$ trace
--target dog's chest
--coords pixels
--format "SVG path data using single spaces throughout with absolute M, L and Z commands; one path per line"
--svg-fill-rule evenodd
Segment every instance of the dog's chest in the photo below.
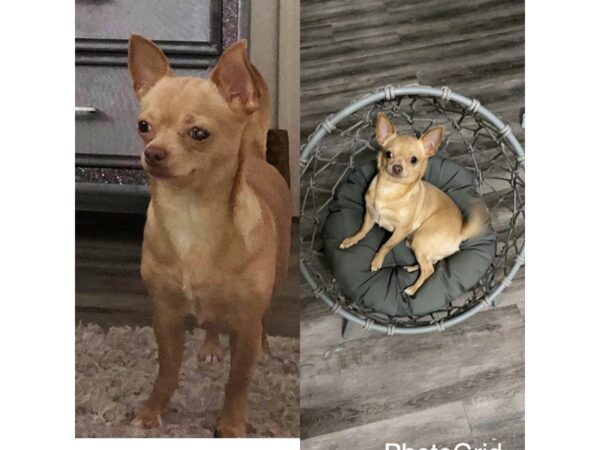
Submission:
M 395 222 L 396 222 L 395 214 L 387 208 L 375 201 L 374 203 L 367 205 L 368 211 L 372 219 L 381 227 L 388 231 L 393 232 L 396 226 Z
M 210 232 L 209 221 L 201 215 L 196 215 L 188 214 L 187 217 L 182 217 L 169 227 L 169 232 L 174 250 L 179 260 L 185 261 L 192 257 L 196 253 L 203 253 L 209 250 L 213 240 L 209 237 Z
M 162 214 L 161 221 L 163 222 L 166 233 L 174 254 L 180 260 L 187 260 L 193 253 L 208 251 L 215 242 L 213 234 L 216 227 L 217 227 L 215 214 L 210 209 L 195 205 L 185 204 L 171 209 Z
M 394 193 L 393 191 L 380 186 L 378 187 L 376 183 L 372 183 L 366 195 L 366 207 L 369 214 L 376 224 L 390 232 L 393 232 L 399 226 L 403 227 L 412 222 L 413 214 L 413 208 L 401 202 L 393 201 Z
M 145 255 L 142 259 L 142 269 L 144 280 L 152 285 L 177 290 L 187 299 L 190 312 L 205 320 L 235 312 L 238 303 L 264 286 L 261 276 L 263 271 L 258 272 L 252 263 L 256 253 L 264 244 L 253 244 L 245 231 L 251 230 L 253 235 L 256 221 L 252 221 L 252 225 L 241 230 L 236 225 L 236 215 L 232 216 L 230 203 L 199 204 L 198 200 L 183 198 L 170 198 L 168 202 L 163 202 L 155 206 L 152 202 L 149 209 L 145 237 Z
M 396 226 L 396 211 L 390 209 L 385 202 L 379 201 L 373 191 L 368 193 L 366 200 L 366 207 L 370 216 L 376 224 L 388 231 L 393 232 Z
M 162 241 L 165 254 L 169 267 L 169 272 L 177 277 L 177 282 L 187 298 L 192 296 L 192 286 L 203 282 L 203 278 L 211 272 L 209 265 L 216 260 L 218 255 L 223 252 L 222 246 L 223 236 L 228 228 L 224 226 L 225 219 L 219 216 L 219 213 L 196 204 L 174 204 L 170 208 L 161 210 L 159 232 L 152 235 L 150 239 Z

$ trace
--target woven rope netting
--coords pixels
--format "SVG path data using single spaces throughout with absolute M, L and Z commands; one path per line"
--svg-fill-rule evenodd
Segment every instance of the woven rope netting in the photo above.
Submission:
M 324 293 L 334 304 L 334 311 L 345 310 L 365 323 L 383 325 L 392 335 L 394 329 L 436 326 L 443 329 L 444 323 L 465 313 L 483 302 L 490 304 L 504 287 L 508 286 L 515 272 L 514 268 L 516 259 L 518 265 L 523 264 L 524 230 L 524 159 L 518 156 L 507 139 L 510 128 L 500 130 L 480 114 L 478 101 L 466 106 L 452 100 L 429 95 L 403 95 L 370 104 L 348 115 L 333 126 L 328 120 L 316 129 L 327 130 L 306 158 L 301 177 L 301 255 L 305 269 L 316 285 L 315 294 Z M 444 141 L 437 154 L 452 159 L 474 173 L 478 191 L 487 206 L 497 241 L 496 255 L 486 273 L 469 292 L 451 302 L 447 309 L 417 317 L 400 317 L 385 315 L 369 309 L 340 293 L 324 258 L 320 231 L 337 188 L 346 178 L 351 170 L 375 158 L 379 148 L 375 141 L 374 130 L 375 119 L 379 111 L 385 112 L 395 125 L 399 134 L 420 135 L 434 125 L 445 125 Z

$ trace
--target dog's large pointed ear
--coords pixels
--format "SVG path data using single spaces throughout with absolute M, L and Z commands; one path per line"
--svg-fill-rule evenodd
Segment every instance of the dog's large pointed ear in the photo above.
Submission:
M 443 126 L 437 126 L 430 129 L 423 134 L 420 139 L 425 149 L 425 152 L 428 157 L 433 156 L 437 151 L 443 140 L 444 130 L 445 130 Z
M 396 134 L 395 127 L 385 113 L 379 112 L 377 116 L 376 125 L 376 138 L 378 143 L 383 146 L 386 141 L 391 137 Z
M 172 76 L 172 72 L 165 54 L 151 41 L 139 35 L 132 34 L 129 41 L 128 58 L 128 63 L 129 69 L 133 82 L 133 88 L 138 98 L 142 97 L 155 85 L 157 81 L 166 76 Z
M 234 110 L 240 109 L 249 114 L 253 113 L 259 107 L 259 93 L 253 81 L 252 70 L 246 54 L 247 40 L 239 40 L 224 51 L 210 75 L 210 80 L 216 84 L 222 97 L 227 101 Z

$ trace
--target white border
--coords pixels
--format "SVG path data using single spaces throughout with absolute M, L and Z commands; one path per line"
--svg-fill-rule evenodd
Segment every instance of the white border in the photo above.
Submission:
M 579 1 L 559 2 L 526 1 L 526 59 L 527 237 L 526 296 L 526 439 L 528 449 L 598 449 L 599 360 L 600 328 L 600 291 L 598 285 L 598 257 L 600 253 L 598 226 L 600 148 L 598 134 L 600 95 L 600 73 L 597 55 L 600 39 L 599 12 L 595 3 Z

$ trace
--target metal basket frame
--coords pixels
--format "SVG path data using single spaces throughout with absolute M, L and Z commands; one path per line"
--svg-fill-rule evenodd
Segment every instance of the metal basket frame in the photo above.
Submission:
M 485 119 L 506 143 L 524 169 L 525 152 L 509 126 L 480 104 L 478 100 L 469 98 L 453 92 L 447 87 L 437 88 L 425 86 L 397 86 L 387 85 L 368 95 L 352 102 L 340 111 L 330 116 L 320 123 L 301 150 L 301 177 L 305 177 L 307 168 L 314 150 L 324 137 L 333 132 L 341 121 L 365 107 L 384 101 L 391 101 L 399 97 L 408 96 L 425 97 L 439 99 L 444 102 L 453 102 L 462 106 L 471 113 Z M 515 256 L 512 266 L 506 275 L 483 300 L 458 315 L 447 320 L 440 320 L 426 326 L 406 327 L 381 323 L 371 318 L 359 315 L 338 299 L 332 298 L 321 280 L 313 276 L 306 263 L 306 259 L 301 247 L 300 268 L 303 277 L 315 296 L 324 302 L 333 313 L 339 314 L 342 318 L 357 324 L 368 330 L 373 330 L 391 335 L 410 335 L 441 331 L 463 322 L 487 307 L 494 306 L 498 303 L 500 294 L 511 282 L 525 261 L 525 248 L 524 241 L 519 253 Z

